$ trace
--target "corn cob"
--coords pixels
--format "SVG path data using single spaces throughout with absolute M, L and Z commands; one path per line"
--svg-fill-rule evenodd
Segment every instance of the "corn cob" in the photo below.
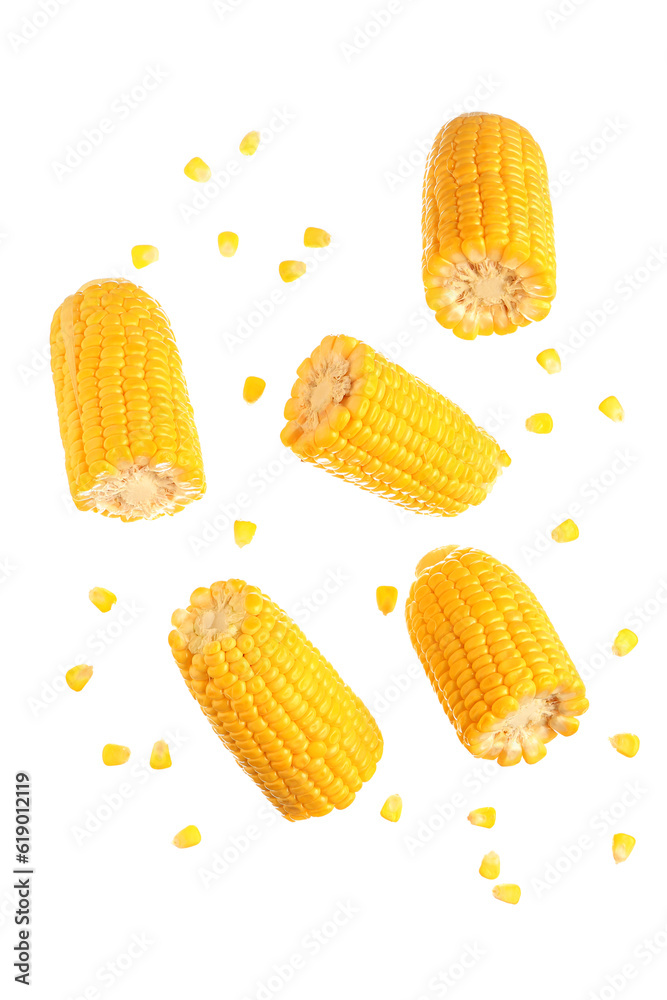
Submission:
M 128 521 L 174 513 L 204 494 L 205 486 L 199 442 L 179 356 L 169 322 L 158 303 L 131 281 L 110 279 L 86 283 L 57 309 L 51 327 L 51 357 L 60 427 L 71 494 L 77 507 Z
M 546 316 L 556 292 L 553 224 L 546 166 L 541 150 L 528 131 L 513 121 L 491 113 L 462 114 L 443 127 L 434 141 L 426 166 L 422 209 L 423 275 L 427 302 L 439 323 L 464 339 L 474 339 L 477 335 L 506 334 Z
M 280 438 L 300 458 L 416 512 L 453 516 L 484 500 L 502 467 L 510 460 L 490 435 L 476 425 L 459 407 L 414 376 L 354 338 L 327 336 L 297 370 L 298 377 L 284 411 L 287 421 Z
M 174 612 L 169 642 L 175 659 L 190 690 L 225 745 L 268 798 L 289 821 L 323 815 L 351 804 L 363 783 L 372 777 L 384 746 L 378 726 L 366 707 L 284 612 L 257 589 L 240 580 L 233 579 L 193 591 L 189 608 Z
M 547 753 L 544 744 L 559 734 L 569 736 L 579 728 L 578 716 L 588 709 L 584 685 L 547 616 L 529 589 L 508 567 L 477 549 L 447 546 L 427 554 L 417 567 L 417 578 L 412 585 L 406 607 L 406 618 L 411 640 L 432 685 L 461 742 L 474 756 L 497 760 L 501 766 L 517 764 L 522 757 L 528 764 L 537 762 Z

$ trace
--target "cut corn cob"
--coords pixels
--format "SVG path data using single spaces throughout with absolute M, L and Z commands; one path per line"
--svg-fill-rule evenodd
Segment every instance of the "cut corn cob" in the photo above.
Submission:
M 615 656 L 625 656 L 636 647 L 638 640 L 637 636 L 631 629 L 621 629 L 617 635 L 612 645 L 612 650 Z
M 536 360 L 545 371 L 549 374 L 559 373 L 561 370 L 561 360 L 557 351 L 551 347 L 541 352 L 536 356 Z
M 173 839 L 172 843 L 178 848 L 183 849 L 198 845 L 201 841 L 201 835 L 199 829 L 194 825 L 189 825 L 177 833 Z
M 472 825 L 485 828 L 491 828 L 495 825 L 496 817 L 496 811 L 494 807 L 481 807 L 469 812 L 467 819 Z
M 101 612 L 106 613 L 116 604 L 117 598 L 114 593 L 105 588 L 99 587 L 94 587 L 89 592 L 89 599 Z
M 519 886 L 515 884 L 499 884 L 493 887 L 492 892 L 494 897 L 499 900 L 514 905 L 519 902 L 521 895 L 521 890 Z
M 344 682 L 330 664 L 280 608 L 257 589 L 240 580 L 233 579 L 193 591 L 189 608 L 174 612 L 169 642 L 175 659 L 190 690 L 225 745 L 232 751 L 237 761 L 287 819 L 296 820 L 322 815 L 350 805 L 364 782 L 372 777 L 383 748 L 381 733 L 369 711 Z
M 579 538 L 579 529 L 576 523 L 571 519 L 567 519 L 552 530 L 551 535 L 552 539 L 558 543 L 565 543 L 570 542 Z
M 527 430 L 534 433 L 541 434 L 549 434 L 553 429 L 553 419 L 549 413 L 536 413 L 526 419 L 525 424 Z
M 636 735 L 627 733 L 621 733 L 609 738 L 611 744 L 618 753 L 626 757 L 631 758 L 637 754 L 640 746 L 640 740 Z
M 402 800 L 400 795 L 395 794 L 389 796 L 385 802 L 381 810 L 381 816 L 391 822 L 396 822 L 400 819 L 402 811 Z
M 80 692 L 86 685 L 92 676 L 94 668 L 90 665 L 82 664 L 73 667 L 68 670 L 65 675 L 66 682 L 70 689 L 76 692 Z
M 395 609 L 398 593 L 397 588 L 390 586 L 381 586 L 376 589 L 376 601 L 378 608 L 385 616 L 390 613 Z
M 169 323 L 158 302 L 130 281 L 110 279 L 90 282 L 68 297 L 54 315 L 51 330 L 51 356 L 62 441 L 65 449 L 67 474 L 73 501 L 80 510 L 91 510 L 127 521 L 175 513 L 204 494 L 205 486 L 199 442 L 179 356 Z
M 327 336 L 297 370 L 298 377 L 284 411 L 287 421 L 280 438 L 300 458 L 382 496 L 399 505 L 418 512 L 452 516 L 482 502 L 509 458 L 490 435 L 476 425 L 460 408 L 414 376 L 354 338 Z
M 500 871 L 500 860 L 498 854 L 495 852 L 488 852 L 483 858 L 479 870 L 479 874 L 483 877 L 490 880 L 494 880 L 498 878 Z
M 492 113 L 461 114 L 443 127 L 436 138 L 427 161 L 424 183 L 422 221 L 423 255 L 422 265 L 427 304 L 436 311 L 437 321 L 463 339 L 474 339 L 477 335 L 506 334 L 546 316 L 556 292 L 553 223 L 546 168 L 541 150 L 528 131 L 513 121 Z
M 417 566 L 417 579 L 413 582 L 406 606 L 406 619 L 412 642 L 435 691 L 461 742 L 474 756 L 497 760 L 500 765 L 514 765 L 523 759 L 532 765 L 546 755 L 545 743 L 559 734 L 570 736 L 579 728 L 578 716 L 588 709 L 584 685 L 546 614 L 530 590 L 508 567 L 479 550 L 450 545 L 427 554 Z
M 121 765 L 127 762 L 131 756 L 131 752 L 129 748 L 122 745 L 108 744 L 103 747 L 102 755 L 103 763 L 108 766 L 116 766 Z
M 612 846 L 612 852 L 616 864 L 626 861 L 632 852 L 636 843 L 636 839 L 631 835 L 620 833 L 613 835 Z
M 168 744 L 164 740 L 159 740 L 154 745 L 151 754 L 149 763 L 152 769 L 165 769 L 171 767 L 172 763 Z

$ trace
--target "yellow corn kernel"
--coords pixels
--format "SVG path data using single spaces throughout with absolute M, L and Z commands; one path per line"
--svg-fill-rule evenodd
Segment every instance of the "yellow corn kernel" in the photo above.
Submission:
M 636 838 L 630 835 L 621 833 L 618 833 L 613 835 L 612 848 L 613 856 L 616 864 L 626 861 L 632 852 L 636 843 Z
M 484 855 L 479 870 L 479 874 L 483 877 L 490 880 L 494 880 L 498 878 L 500 871 L 500 860 L 498 854 L 492 851 Z
M 108 612 L 117 601 L 116 595 L 107 589 L 100 587 L 94 587 L 89 592 L 89 599 L 100 611 L 104 613 Z
M 363 784 L 371 778 L 382 753 L 383 742 L 378 726 L 367 708 L 285 612 L 255 587 L 235 578 L 193 591 L 189 608 L 175 611 L 168 643 L 188 688 L 220 738 L 266 796 L 287 820 L 300 820 L 349 807 Z
M 135 245 L 131 250 L 132 262 L 135 268 L 142 268 L 158 260 L 159 258 L 159 251 L 155 246 L 149 245 Z
M 505 468 L 510 466 L 512 461 L 511 458 L 505 450 L 501 450 L 498 457 L 498 461 L 499 465 Z
M 402 811 L 402 800 L 399 794 L 395 794 L 388 797 L 381 810 L 381 816 L 391 822 L 396 822 L 400 819 Z
M 541 434 L 547 434 L 551 432 L 553 428 L 553 419 L 549 413 L 537 413 L 526 419 L 525 424 L 527 430 L 534 433 Z
M 193 825 L 189 825 L 184 828 L 175 835 L 172 842 L 176 847 L 181 849 L 188 848 L 198 845 L 201 841 L 201 835 L 199 829 Z
M 536 357 L 537 361 L 544 370 L 549 374 L 559 373 L 561 370 L 561 360 L 557 351 L 553 348 L 548 348 L 539 353 Z
M 311 248 L 322 248 L 330 245 L 331 237 L 329 233 L 322 229 L 314 227 L 307 227 L 304 233 L 304 246 Z
M 546 744 L 558 734 L 568 736 L 577 731 L 578 717 L 588 709 L 584 684 L 541 605 L 527 586 L 510 568 L 480 550 L 449 545 L 428 552 L 418 564 L 406 605 L 406 622 L 412 643 L 443 709 L 455 727 L 459 740 L 474 756 L 497 761 L 502 767 L 516 764 L 522 759 L 533 765 L 546 755 Z
M 303 261 L 287 260 L 279 263 L 279 273 L 282 280 L 287 283 L 291 282 L 301 277 L 306 271 L 306 265 Z
M 393 611 L 396 605 L 398 592 L 396 587 L 390 586 L 379 586 L 376 591 L 376 599 L 378 608 L 385 616 Z
M 250 156 L 255 153 L 259 145 L 261 137 L 259 131 L 251 131 L 244 136 L 240 143 L 239 148 L 240 152 L 244 155 Z
M 620 422 L 624 420 L 624 410 L 616 396 L 608 396 L 599 405 L 598 409 L 611 420 L 615 422 Z
M 614 655 L 619 656 L 624 656 L 634 649 L 638 642 L 638 638 L 636 634 L 629 629 L 622 629 L 617 635 L 613 643 L 612 648 Z
M 80 692 L 86 685 L 92 676 L 93 672 L 93 666 L 82 664 L 73 667 L 68 670 L 65 675 L 66 682 L 70 689 L 76 692 Z
M 115 766 L 124 764 L 129 760 L 131 753 L 130 749 L 125 746 L 113 744 L 108 744 L 103 747 L 102 755 L 103 763 L 108 766 Z
M 265 380 L 259 377 L 250 376 L 246 378 L 243 389 L 243 399 L 248 403 L 254 403 L 261 397 L 264 391 L 266 384 Z
M 256 526 L 253 522 L 236 520 L 234 523 L 234 534 L 235 542 L 239 547 L 243 547 L 248 544 L 253 540 L 256 530 Z
M 499 900 L 514 905 L 519 902 L 521 895 L 521 890 L 519 886 L 515 884 L 499 884 L 493 887 L 492 892 L 494 897 Z
M 609 738 L 611 744 L 617 752 L 628 758 L 634 757 L 638 752 L 640 745 L 640 740 L 636 735 L 628 733 L 621 733 Z
M 468 815 L 467 819 L 472 825 L 487 828 L 492 828 L 496 820 L 496 810 L 492 807 L 482 807 L 471 811 Z
M 220 254 L 225 257 L 230 258 L 236 254 L 239 242 L 239 238 L 236 233 L 229 231 L 219 233 L 218 238 L 218 246 Z
M 199 157 L 194 157 L 188 162 L 184 168 L 184 172 L 189 179 L 199 183 L 206 183 L 211 177 L 211 168 Z
M 150 767 L 154 769 L 165 769 L 171 767 L 172 763 L 168 743 L 162 740 L 158 740 L 153 746 L 150 758 Z
M 576 523 L 571 519 L 567 519 L 552 530 L 551 535 L 552 539 L 559 543 L 563 543 L 570 542 L 579 538 L 579 529 Z

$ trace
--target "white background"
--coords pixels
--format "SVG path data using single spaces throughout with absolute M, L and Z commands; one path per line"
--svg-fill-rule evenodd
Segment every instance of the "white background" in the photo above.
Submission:
M 0 960 L 10 996 L 26 994 L 12 980 L 13 774 L 28 769 L 33 781 L 34 998 L 356 998 L 481 997 L 658 998 L 667 972 L 664 756 L 667 565 L 664 531 L 665 213 L 664 40 L 653 3 L 588 0 L 555 2 L 377 3 L 241 0 L 183 3 L 140 0 L 42 2 L 9 0 L 3 6 L 2 306 L 4 335 L 2 540 L 3 662 L 0 864 Z M 214 735 L 187 692 L 167 647 L 170 614 L 199 586 L 234 575 L 255 583 L 291 613 L 376 714 L 386 745 L 376 775 L 347 811 L 293 825 L 274 814 Z M 130 525 L 73 510 L 68 495 L 47 352 L 50 318 L 62 299 L 88 280 L 115 275 L 136 279 L 164 305 L 176 333 L 200 433 L 208 483 L 207 497 L 173 518 Z M 477 762 L 459 744 L 413 654 L 401 612 L 417 561 L 431 547 L 452 542 L 478 546 L 510 564 L 539 595 L 589 686 L 591 706 L 576 737 L 553 741 L 543 763 L 504 770 Z M 420 273 L 420 204 L 424 151 L 447 117 L 478 108 L 512 117 L 531 130 L 544 152 L 553 184 L 559 291 L 549 318 L 508 336 L 459 342 L 425 309 Z M 279 442 L 283 409 L 298 363 L 331 331 L 359 336 L 455 400 L 493 433 L 514 459 L 485 504 L 451 521 L 411 515 L 293 460 Z M 516 908 L 497 902 L 476 868 L 491 848 L 501 854 L 501 880 L 519 882 L 524 895 Z M 183 165 L 197 154 L 221 177 L 198 212 L 187 211 L 203 188 L 184 177 Z M 80 661 L 94 664 L 94 678 L 80 695 L 64 688 L 64 671 Z M 580 541 L 557 547 L 548 536 L 575 504 Z M 308 225 L 329 229 L 335 242 L 318 260 L 301 243 Z M 627 864 L 615 867 L 610 844 L 615 831 L 635 834 L 638 846 Z M 627 624 L 639 634 L 639 647 L 624 660 L 610 655 L 610 641 Z M 306 256 L 310 273 L 292 286 L 280 283 L 278 261 Z M 634 761 L 615 754 L 606 737 L 636 731 L 643 743 Z M 149 749 L 161 736 L 172 743 L 173 768 L 148 771 Z M 230 526 L 237 513 L 259 525 L 252 545 L 239 551 Z M 137 242 L 159 246 L 160 262 L 136 273 L 129 252 Z M 399 587 L 399 607 L 385 620 L 374 606 L 379 583 Z M 86 598 L 95 584 L 115 590 L 120 604 L 105 617 Z M 100 750 L 109 741 L 132 747 L 129 765 L 105 769 Z M 252 160 L 238 154 L 240 137 L 251 129 L 272 129 Z M 474 830 L 465 819 L 471 807 L 495 805 L 496 828 Z M 551 345 L 562 352 L 563 374 L 547 377 L 534 356 Z M 266 377 L 266 395 L 252 408 L 241 402 L 248 373 Z M 201 846 L 178 852 L 171 837 L 190 822 L 202 829 Z M 404 815 L 396 826 L 379 818 L 381 804 L 394 791 L 403 795 Z M 546 409 L 555 419 L 551 436 L 528 435 L 525 417 Z M 613 392 L 626 408 L 625 424 L 607 421 L 596 405 Z M 235 259 L 218 255 L 216 234 L 229 228 L 241 236 Z M 92 150 L 84 141 L 105 117 L 112 125 Z M 284 985 L 279 976 L 296 954 L 302 966 Z M 321 948 L 310 934 L 324 925 L 330 937 Z M 228 869 L 204 884 L 220 856 Z M 281 295 L 265 319 L 256 309 Z M 134 934 L 147 942 L 126 958 Z

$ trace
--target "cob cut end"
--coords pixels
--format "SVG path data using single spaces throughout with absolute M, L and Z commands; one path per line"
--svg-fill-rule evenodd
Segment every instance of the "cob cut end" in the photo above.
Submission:
M 478 728 L 473 727 L 465 734 L 464 741 L 474 755 L 497 760 L 501 766 L 511 766 L 523 760 L 530 764 L 536 763 L 546 755 L 546 744 L 559 735 L 571 735 L 579 729 L 579 720 L 569 714 L 565 691 L 552 694 L 546 693 L 522 699 L 517 709 L 509 713 L 503 720 L 493 721 L 491 732 L 480 733 Z M 585 711 L 585 707 L 578 710 Z
M 319 424 L 322 414 L 332 405 L 337 405 L 349 394 L 351 385 L 349 360 L 331 350 L 323 356 L 318 364 L 314 365 L 302 383 L 297 399 L 298 412 L 296 420 L 306 430 L 314 430 Z
M 183 486 L 175 481 L 174 470 L 151 469 L 144 465 L 137 463 L 124 470 L 116 470 L 115 474 L 98 480 L 88 492 L 79 495 L 79 503 L 83 508 L 128 520 L 156 518 L 164 514 L 174 514 L 193 498 Z
M 238 590 L 237 581 L 227 581 L 213 584 L 208 592 L 200 594 L 197 590 L 191 595 L 192 607 L 186 611 L 182 609 L 175 612 L 172 622 L 185 641 L 190 652 L 194 654 L 203 652 L 208 643 L 218 642 L 227 637 L 234 637 L 239 633 L 249 613 L 246 606 L 248 594 L 258 594 L 257 590 L 246 585 Z

